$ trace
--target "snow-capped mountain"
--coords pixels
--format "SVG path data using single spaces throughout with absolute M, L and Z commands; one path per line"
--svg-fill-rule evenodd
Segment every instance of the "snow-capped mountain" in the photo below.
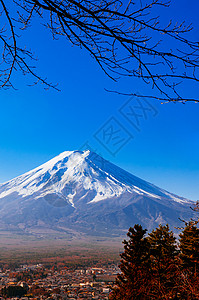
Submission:
M 156 226 L 160 223 L 168 223 L 172 225 L 179 225 L 178 217 L 185 218 L 192 216 L 189 208 L 193 203 L 186 199 L 170 193 L 127 172 L 107 161 L 95 153 L 88 151 L 66 151 L 57 156 L 46 163 L 20 176 L 0 185 L 0 226 L 10 230 L 14 229 L 23 232 L 35 234 L 38 233 L 43 234 L 45 227 L 45 232 L 60 232 L 68 234 L 72 232 L 80 232 L 93 235 L 120 235 L 128 230 L 128 228 L 136 223 L 140 223 L 144 226 L 150 229 Z

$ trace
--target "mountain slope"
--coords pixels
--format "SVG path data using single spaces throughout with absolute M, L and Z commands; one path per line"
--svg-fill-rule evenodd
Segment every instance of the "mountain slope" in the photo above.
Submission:
M 127 172 L 100 157 L 95 153 L 88 151 L 66 151 L 57 156 L 39 167 L 3 184 L 0 184 L 0 228 L 8 230 L 19 230 L 23 232 L 42 235 L 52 232 L 56 235 L 58 233 L 70 235 L 76 233 L 81 233 L 89 235 L 114 236 L 118 236 L 126 232 L 128 228 L 136 223 L 140 223 L 149 229 L 153 228 L 159 224 L 167 222 L 173 226 L 179 225 L 178 217 L 189 219 L 192 213 L 189 208 L 192 202 L 186 199 L 170 193 Z

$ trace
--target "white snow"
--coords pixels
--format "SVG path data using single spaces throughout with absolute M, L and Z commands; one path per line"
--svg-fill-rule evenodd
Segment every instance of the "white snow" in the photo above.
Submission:
M 187 200 L 183 198 L 169 193 L 157 187 L 134 176 L 102 159 L 103 161 L 104 168 L 98 166 L 93 158 L 93 154 L 88 150 L 86 151 L 66 151 L 55 157 L 49 161 L 34 169 L 3 184 L 0 184 L 0 198 L 3 198 L 12 194 L 12 193 L 16 193 L 22 197 L 26 197 L 32 195 L 36 198 L 44 197 L 46 195 L 53 193 L 66 200 L 75 208 L 74 198 L 77 190 L 83 189 L 87 191 L 84 196 L 81 196 L 81 200 L 85 198 L 88 191 L 95 191 L 95 196 L 86 203 L 94 203 L 114 197 L 118 197 L 124 193 L 128 192 L 129 193 L 133 192 L 138 194 L 160 199 L 163 197 L 182 203 L 187 202 Z

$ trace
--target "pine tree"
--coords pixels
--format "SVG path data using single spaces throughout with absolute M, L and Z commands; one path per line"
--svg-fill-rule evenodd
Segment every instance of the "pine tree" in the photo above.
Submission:
M 148 240 L 150 244 L 151 264 L 152 268 L 153 280 L 152 284 L 153 288 L 152 288 L 155 299 L 170 299 L 179 299 L 177 296 L 178 292 L 177 288 L 178 284 L 177 282 L 179 277 L 179 261 L 177 257 L 178 255 L 176 240 L 172 231 L 169 230 L 168 224 L 164 226 L 161 225 L 150 233 L 148 237 Z
M 124 247 L 124 251 L 121 255 L 121 262 L 120 266 L 121 274 L 118 275 L 116 282 L 116 286 L 111 294 L 110 299 L 115 300 L 123 299 L 127 300 L 140 299 L 147 299 L 146 297 L 147 291 L 148 293 L 150 279 L 149 278 L 149 270 L 150 266 L 149 255 L 149 244 L 147 239 L 145 236 L 147 230 L 143 229 L 141 225 L 136 225 L 132 228 L 130 228 L 127 234 L 130 240 L 123 240 Z
M 180 235 L 180 243 L 181 257 L 183 265 L 183 268 L 185 268 L 189 270 L 193 275 L 198 276 L 199 276 L 199 228 L 197 228 L 197 226 L 195 222 L 189 222 L 185 227 L 184 229 Z
M 172 259 L 174 259 L 178 253 L 177 249 L 176 240 L 172 231 L 169 230 L 169 226 L 168 224 L 164 226 L 161 225 L 150 233 L 149 234 L 148 241 L 150 242 L 151 248 L 151 253 L 159 260 L 165 260 L 165 258 Z

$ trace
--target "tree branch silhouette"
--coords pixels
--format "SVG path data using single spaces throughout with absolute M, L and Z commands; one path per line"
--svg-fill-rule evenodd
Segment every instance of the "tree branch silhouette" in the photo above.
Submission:
M 191 25 L 186 26 L 184 22 L 178 24 L 171 21 L 165 26 L 161 25 L 161 17 L 155 15 L 154 8 L 158 6 L 167 9 L 171 3 L 164 0 L 139 1 L 135 3 L 131 0 L 127 3 L 119 0 L 17 0 L 11 1 L 17 16 L 12 17 L 4 0 L 0 0 L 2 8 L 1 16 L 5 23 L 0 32 L 0 38 L 3 44 L 2 58 L 0 74 L 0 80 L 1 88 L 12 86 L 13 71 L 19 70 L 24 74 L 30 74 L 36 79 L 34 83 L 40 82 L 47 87 L 58 88 L 45 79 L 39 76 L 31 65 L 31 61 L 35 59 L 31 51 L 19 46 L 19 31 L 23 38 L 23 30 L 27 29 L 32 23 L 33 17 L 40 18 L 45 27 L 50 30 L 54 39 L 64 37 L 74 45 L 86 49 L 109 78 L 116 81 L 121 77 L 131 77 L 141 79 L 154 90 L 154 95 L 138 95 L 145 97 L 171 102 L 183 102 L 192 101 L 199 102 L 199 99 L 187 98 L 182 95 L 182 89 L 180 85 L 186 81 L 199 82 L 199 41 L 192 41 L 185 37 L 192 29 Z M 133 92 L 127 95 L 136 95 Z M 120 91 L 115 92 L 125 94 Z

